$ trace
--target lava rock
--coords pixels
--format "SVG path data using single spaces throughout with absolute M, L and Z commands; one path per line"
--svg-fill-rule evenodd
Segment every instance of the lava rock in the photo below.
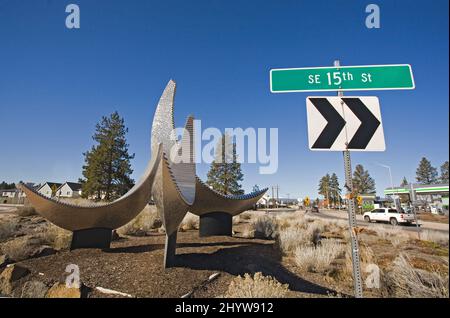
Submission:
M 21 298 L 44 298 L 46 294 L 49 289 L 44 283 L 39 281 L 33 280 L 34 281 L 29 281 L 25 283 L 22 289 Z
M 60 283 L 58 282 L 53 285 L 48 291 L 45 297 L 46 298 L 81 298 L 81 288 L 71 287 L 67 287 L 65 283 Z
M 30 271 L 26 268 L 16 264 L 13 264 L 4 269 L 2 273 L 0 275 L 0 293 L 3 294 L 9 295 L 12 293 L 13 287 L 13 283 L 18 280 L 24 277 L 30 273 Z

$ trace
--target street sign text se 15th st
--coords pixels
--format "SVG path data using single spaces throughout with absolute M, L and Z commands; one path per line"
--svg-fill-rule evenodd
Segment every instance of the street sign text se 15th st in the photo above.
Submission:
M 413 76 L 411 66 L 406 63 L 401 65 L 383 65 L 361 66 L 329 67 L 300 68 L 280 69 L 272 69 L 270 72 L 270 88 L 272 93 L 301 92 L 321 91 L 382 90 L 391 90 L 414 89 L 415 85 Z

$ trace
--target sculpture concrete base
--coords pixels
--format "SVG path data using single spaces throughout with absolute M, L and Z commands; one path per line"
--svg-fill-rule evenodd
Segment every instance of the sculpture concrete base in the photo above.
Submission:
M 82 248 L 99 248 L 103 249 L 106 248 L 110 248 L 110 244 L 112 239 L 112 230 L 104 228 L 93 228 L 89 229 L 81 230 L 74 231 L 71 244 L 71 250 Z
M 199 233 L 200 237 L 215 236 L 232 236 L 232 215 L 228 213 L 222 212 L 212 212 L 200 216 Z
M 166 240 L 164 258 L 164 268 L 169 268 L 175 266 L 176 246 L 177 235 L 177 231 L 175 231 L 175 232 L 169 235 L 166 234 Z

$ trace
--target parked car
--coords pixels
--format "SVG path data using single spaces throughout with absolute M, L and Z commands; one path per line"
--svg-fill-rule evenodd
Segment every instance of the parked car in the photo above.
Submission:
M 410 224 L 415 221 L 414 215 L 410 212 L 401 210 L 400 212 L 393 208 L 379 208 L 373 210 L 369 212 L 364 213 L 363 217 L 366 222 L 385 222 L 389 223 L 393 225 L 404 224 Z

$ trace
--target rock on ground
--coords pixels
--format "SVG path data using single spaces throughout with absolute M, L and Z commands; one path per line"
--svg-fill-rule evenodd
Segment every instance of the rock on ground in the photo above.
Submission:
M 31 272 L 26 268 L 16 264 L 14 264 L 4 269 L 2 273 L 0 275 L 0 294 L 4 294 L 9 295 L 12 293 L 13 287 L 13 283 L 23 277 L 29 274 Z
M 70 288 L 65 285 L 67 284 L 61 283 L 55 283 L 48 291 L 45 297 L 48 298 L 81 298 L 81 289 L 79 288 Z
M 25 283 L 22 289 L 21 298 L 44 298 L 49 288 L 42 282 L 34 280 L 35 281 L 29 281 Z

